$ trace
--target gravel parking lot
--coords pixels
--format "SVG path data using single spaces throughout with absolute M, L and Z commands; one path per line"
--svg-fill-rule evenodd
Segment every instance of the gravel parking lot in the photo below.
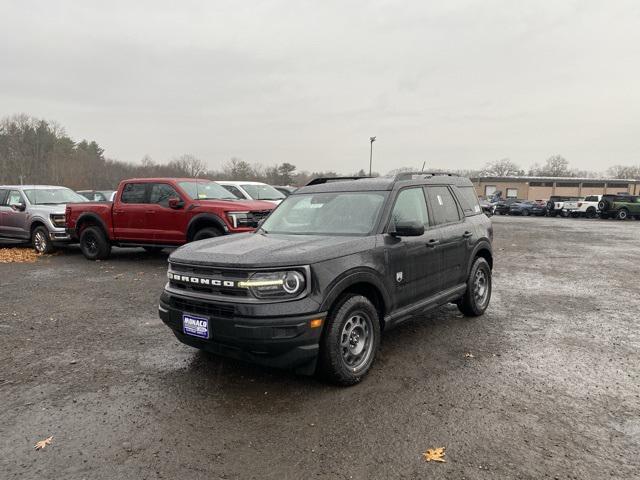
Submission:
M 475 320 L 462 317 L 452 305 L 386 333 L 377 363 L 362 385 L 341 389 L 310 378 L 213 357 L 180 344 L 157 317 L 157 300 L 165 279 L 166 255 L 151 255 L 139 250 L 116 250 L 110 261 L 91 263 L 74 247 L 30 264 L 0 264 L 0 470 L 2 478 L 156 478 L 295 479 L 300 478 L 567 479 L 639 478 L 640 466 L 640 355 L 638 266 L 640 262 L 640 222 L 495 217 L 495 263 L 493 300 L 487 314 Z M 446 463 L 424 462 L 423 451 L 446 446 Z M 41 451 L 34 451 L 35 442 L 53 435 L 52 443 Z

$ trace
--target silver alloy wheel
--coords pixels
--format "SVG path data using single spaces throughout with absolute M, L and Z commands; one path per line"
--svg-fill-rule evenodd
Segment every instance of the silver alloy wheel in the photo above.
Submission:
M 340 338 L 340 344 L 342 355 L 342 359 L 346 366 L 352 371 L 356 371 L 366 365 L 372 354 L 374 342 L 372 322 L 368 315 L 362 312 L 358 312 L 350 317 L 343 326 Z
M 482 307 L 486 301 L 488 297 L 489 289 L 489 281 L 488 277 L 486 273 L 483 269 L 478 269 L 475 275 L 473 282 L 473 293 L 476 303 L 480 307 Z
M 47 250 L 47 240 L 45 235 L 40 230 L 35 233 L 34 240 L 34 246 L 37 252 L 42 253 Z

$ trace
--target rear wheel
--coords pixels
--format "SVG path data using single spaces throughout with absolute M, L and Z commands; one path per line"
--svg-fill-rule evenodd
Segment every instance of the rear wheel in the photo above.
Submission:
M 467 288 L 463 296 L 457 303 L 459 310 L 466 316 L 479 316 L 484 313 L 490 302 L 492 286 L 491 275 L 491 269 L 486 259 L 479 257 L 473 263 L 467 282 Z
M 529 216 L 529 210 L 525 209 L 522 210 L 522 215 L 525 216 Z
M 209 228 L 204 228 L 196 232 L 193 238 L 193 241 L 197 241 L 209 238 L 217 237 L 222 235 L 222 232 L 218 229 L 214 227 L 207 227 Z
M 52 253 L 55 249 L 49 235 L 47 228 L 43 226 L 39 226 L 34 229 L 32 236 L 32 244 L 36 252 L 40 254 L 48 254 Z
M 573 218 L 579 218 L 581 213 L 573 211 L 575 212 L 570 212 L 570 216 Z
M 596 209 L 593 207 L 589 207 L 586 212 L 586 217 L 589 218 L 595 218 L 596 214 Z
M 379 346 L 381 332 L 378 312 L 370 300 L 361 295 L 351 294 L 340 300 L 335 309 L 329 314 L 321 345 L 319 360 L 319 372 L 330 380 L 342 385 L 352 385 L 361 381 L 373 364 Z
M 621 208 L 617 213 L 616 218 L 619 220 L 627 220 L 629 217 L 629 211 L 625 208 Z
M 80 248 L 85 257 L 90 260 L 102 260 L 108 258 L 111 252 L 111 245 L 101 228 L 95 226 L 91 226 L 83 229 L 80 238 Z

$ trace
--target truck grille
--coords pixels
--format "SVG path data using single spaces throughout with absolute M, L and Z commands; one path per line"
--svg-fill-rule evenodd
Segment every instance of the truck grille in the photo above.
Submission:
M 257 227 L 258 222 L 267 217 L 271 212 L 271 210 L 265 210 L 261 211 L 254 211 L 250 212 L 253 217 L 253 227 Z
M 233 305 L 226 305 L 216 304 L 171 296 L 169 302 L 172 307 L 176 309 L 184 312 L 222 318 L 233 318 L 235 313 L 235 309 Z
M 222 269 L 213 267 L 199 266 L 170 263 L 169 272 L 169 283 L 171 287 L 180 290 L 197 293 L 202 293 L 212 295 L 232 297 L 245 297 L 249 296 L 249 291 L 245 288 L 241 288 L 236 285 L 240 282 L 248 279 L 248 272 L 233 270 Z

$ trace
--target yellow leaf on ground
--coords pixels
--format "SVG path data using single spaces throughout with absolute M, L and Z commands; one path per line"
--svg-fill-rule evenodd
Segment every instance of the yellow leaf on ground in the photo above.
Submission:
M 0 263 L 30 263 L 35 262 L 38 256 L 34 250 L 30 248 L 0 248 Z
M 53 436 L 51 436 L 43 440 L 37 442 L 34 447 L 37 450 L 43 449 L 52 442 Z
M 429 449 L 423 453 L 424 459 L 428 462 L 432 461 L 445 463 L 447 461 L 443 458 L 445 454 L 445 447 L 439 447 L 441 448 Z

